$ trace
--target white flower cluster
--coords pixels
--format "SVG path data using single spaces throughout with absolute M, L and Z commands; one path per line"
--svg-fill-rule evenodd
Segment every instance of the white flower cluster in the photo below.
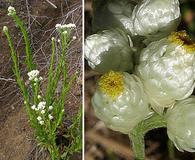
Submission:
M 43 119 L 41 118 L 43 117 L 38 116 L 37 119 L 38 120 L 40 125 L 43 125 L 44 123 Z
M 46 113 L 45 112 L 46 102 L 44 101 L 43 101 L 39 102 L 40 103 L 36 106 L 37 105 L 33 105 L 32 104 L 31 109 L 37 111 L 41 111 L 42 114 Z
M 56 24 L 56 26 L 55 26 L 57 30 L 60 30 L 58 31 L 63 30 L 69 28 L 76 28 L 76 25 L 72 23 L 68 23 L 70 24 L 66 24 L 62 25 L 60 24 Z
M 14 7 L 10 6 L 8 8 L 8 15 L 11 16 L 15 15 L 16 13 L 16 11 Z
M 45 101 L 41 101 L 41 103 L 40 101 L 36 107 L 36 105 L 32 105 L 31 108 L 32 110 L 39 111 L 41 115 L 44 115 L 46 112 L 46 102 Z M 40 125 L 43 125 L 44 123 L 44 122 L 43 118 L 39 115 L 37 118 L 37 120 L 38 120 Z M 51 121 L 53 118 L 52 114 L 50 113 L 48 116 L 48 117 Z M 49 111 L 52 111 L 53 110 L 53 106 L 50 105 L 48 108 Z
M 27 73 L 27 74 L 29 78 L 30 81 L 36 81 L 34 82 L 40 81 L 44 78 L 40 77 L 42 76 L 38 77 L 40 72 L 37 70 L 33 70 Z

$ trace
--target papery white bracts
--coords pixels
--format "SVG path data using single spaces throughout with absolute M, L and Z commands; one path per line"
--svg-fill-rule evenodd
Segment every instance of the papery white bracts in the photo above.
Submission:
M 147 37 L 150 41 L 158 40 L 165 37 L 171 33 L 171 32 L 176 30 L 177 27 L 180 22 L 180 14 L 179 1 L 177 0 L 143 0 L 138 3 L 135 7 L 133 11 L 131 19 L 132 23 L 129 29 L 132 35 L 136 35 L 143 36 Z
M 164 107 L 172 107 L 176 100 L 180 100 L 184 99 L 188 97 L 192 94 L 195 84 L 195 46 L 187 34 L 183 31 L 180 32 L 176 32 L 171 35 L 167 38 L 162 39 L 158 41 L 153 42 L 150 44 L 142 51 L 139 64 L 137 68 L 137 72 L 138 76 L 142 79 L 144 86 L 149 98 L 153 108 L 158 112 L 162 112 Z
M 87 60 L 90 67 L 95 70 L 104 73 L 110 70 L 121 71 L 125 71 L 132 70 L 133 66 L 132 57 L 133 53 L 132 49 L 129 45 L 129 41 L 131 41 L 130 37 L 127 36 L 123 31 L 119 30 L 106 30 L 102 32 L 101 33 L 92 35 L 88 37 L 87 38 L 85 42 L 84 53 L 85 51 L 85 57 Z
M 95 111 L 96 116 L 106 124 L 106 126 L 116 131 L 119 131 L 123 133 L 128 134 L 137 124 L 151 115 L 153 113 L 149 109 L 148 105 L 148 101 L 145 93 L 144 94 L 143 86 L 140 80 L 137 76 L 129 74 L 125 72 L 115 72 L 111 71 L 100 78 L 96 91 L 92 99 L 92 104 Z
M 37 70 L 33 70 L 27 73 L 27 74 L 29 78 L 30 81 L 35 80 L 37 79 L 38 81 L 38 77 L 40 72 Z
M 168 135 L 171 140 L 172 140 L 179 151 L 184 151 L 195 152 L 195 124 L 194 126 L 195 118 L 195 97 L 193 96 L 191 96 L 191 97 L 181 101 L 177 102 L 173 108 L 168 109 L 167 114 L 166 112 L 167 129 Z

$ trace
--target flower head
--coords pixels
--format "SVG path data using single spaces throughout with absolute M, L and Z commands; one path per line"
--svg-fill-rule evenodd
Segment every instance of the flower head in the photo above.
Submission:
M 166 112 L 167 130 L 169 138 L 173 141 L 178 150 L 183 151 L 195 152 L 195 127 L 193 122 L 195 121 L 195 97 L 193 96 L 191 96 L 191 97 L 181 101 L 179 101 L 175 104 L 173 108 L 168 109 L 167 114 Z
M 43 110 L 45 109 L 41 110 L 41 114 L 45 114 L 45 110 Z
M 41 103 L 40 101 L 37 108 L 40 110 L 41 110 L 45 109 L 46 103 L 45 101 L 41 101 Z
M 192 94 L 195 84 L 195 53 L 192 48 L 193 44 L 187 40 L 187 45 L 183 37 L 178 38 L 181 35 L 186 35 L 182 32 L 177 32 L 166 38 L 161 39 L 160 41 L 156 41 L 149 44 L 146 48 L 142 50 L 140 57 L 140 61 L 137 70 L 138 75 L 142 80 L 146 91 L 149 96 L 150 102 L 153 108 L 158 112 L 163 112 L 164 107 L 172 107 L 176 100 L 180 100 L 184 99 L 188 97 Z
M 85 52 L 85 57 L 88 61 L 88 63 L 92 69 L 96 70 L 96 71 L 104 73 L 109 71 L 111 70 L 120 71 L 124 71 L 131 70 L 133 66 L 132 57 L 133 53 L 132 49 L 129 45 L 129 39 L 128 37 L 123 31 L 119 30 L 106 30 L 101 33 L 92 35 L 88 37 L 87 38 L 85 42 L 85 48 L 84 46 Z
M 33 70 L 27 73 L 30 81 L 35 80 L 39 80 L 37 79 L 39 75 L 39 71 L 37 70 Z
M 38 116 L 37 119 L 39 121 L 43 120 L 42 119 L 42 117 Z
M 33 110 L 35 110 L 36 106 L 37 105 L 32 105 L 31 108 Z
M 3 26 L 3 32 L 8 32 L 8 27 L 7 26 Z
M 51 121 L 53 118 L 53 117 L 50 113 L 48 116 Z
M 78 38 L 75 36 L 73 36 L 73 40 L 76 40 Z
M 76 25 L 72 23 L 68 23 L 70 24 L 63 24 L 65 25 L 58 24 L 57 23 L 55 27 L 57 28 L 55 29 L 61 32 L 62 30 L 62 32 L 66 31 L 65 35 L 66 34 L 67 34 L 66 28 L 67 29 L 71 29 L 76 28 Z
M 127 134 L 140 122 L 148 117 L 152 113 L 149 109 L 146 94 L 144 93 L 143 86 L 141 82 L 137 76 L 126 73 L 116 72 L 112 71 L 108 73 L 101 78 L 98 83 L 98 87 L 92 99 L 92 104 L 95 111 L 96 116 L 106 124 L 110 128 L 116 131 L 119 131 L 123 133 Z
M 10 6 L 8 8 L 8 15 L 11 16 L 16 15 L 16 11 L 14 7 Z
M 171 32 L 176 30 L 180 22 L 180 12 L 179 1 L 177 0 L 141 0 L 134 9 L 132 15 L 132 27 L 131 32 L 133 35 L 137 35 L 144 36 L 150 39 L 152 40 L 150 41 L 158 40 L 165 37 L 171 33 Z
M 53 108 L 53 106 L 49 106 L 49 110 L 52 110 Z

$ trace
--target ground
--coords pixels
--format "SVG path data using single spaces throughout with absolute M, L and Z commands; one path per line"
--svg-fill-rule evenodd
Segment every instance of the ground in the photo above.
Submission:
M 68 53 L 69 67 L 69 74 L 75 73 L 75 70 L 79 71 L 79 75 L 67 100 L 65 111 L 68 116 L 66 118 L 64 122 L 64 130 L 66 130 L 66 124 L 70 123 L 69 120 L 73 115 L 77 113 L 78 109 L 81 105 L 81 99 L 82 75 L 81 71 L 82 67 L 82 47 L 81 43 L 82 39 L 82 10 L 81 6 L 82 2 L 77 0 L 52 0 L 48 1 L 44 0 L 6 0 L 4 1 L 0 1 L 0 57 L 1 55 L 0 64 L 0 135 L 0 160 L 49 160 L 48 153 L 40 150 L 33 136 L 33 131 L 30 127 L 26 113 L 18 87 L 15 82 L 12 70 L 12 64 L 10 58 L 10 51 L 5 36 L 1 31 L 3 26 L 6 25 L 9 27 L 11 34 L 14 39 L 20 60 L 24 61 L 24 45 L 21 39 L 21 34 L 14 24 L 11 18 L 7 14 L 7 8 L 10 4 L 15 7 L 18 13 L 28 25 L 29 34 L 31 38 L 34 58 L 43 77 L 46 77 L 49 57 L 50 57 L 50 40 L 52 36 L 56 36 L 57 34 L 54 29 L 56 23 L 74 23 L 78 26 L 74 35 L 78 38 L 72 45 Z M 20 65 L 24 74 L 25 72 L 25 65 L 22 61 Z M 73 159 L 81 159 L 80 154 L 75 156 Z M 53 3 L 57 8 L 57 9 L 52 5 Z

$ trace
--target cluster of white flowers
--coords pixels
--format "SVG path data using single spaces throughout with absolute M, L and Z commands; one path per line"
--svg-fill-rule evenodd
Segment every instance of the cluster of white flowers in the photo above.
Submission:
M 16 14 L 16 11 L 14 7 L 10 6 L 8 8 L 8 15 L 11 16 Z
M 70 24 L 66 24 L 62 25 L 60 24 L 56 24 L 56 26 L 55 26 L 57 30 L 63 30 L 69 28 L 76 28 L 76 25 L 72 23 L 68 23 Z
M 43 119 L 41 118 L 43 117 L 38 116 L 37 119 L 38 120 L 40 125 L 43 125 L 44 123 Z
M 45 107 L 46 109 L 46 102 L 45 101 L 41 101 L 41 103 L 40 101 L 36 107 L 36 105 L 32 105 L 31 108 L 32 110 L 39 111 L 40 114 L 37 118 L 37 120 L 38 120 L 40 125 L 43 125 L 44 124 L 44 120 L 40 115 L 44 115 L 46 112 Z M 51 113 L 48 115 L 48 118 L 51 120 L 54 118 Z M 53 106 L 50 105 L 48 108 L 49 111 L 52 111 L 53 110 Z
M 38 77 L 40 72 L 37 70 L 33 70 L 27 73 L 27 74 L 29 78 L 30 81 L 36 81 L 34 82 L 40 81 L 44 78 L 40 77 L 42 76 Z

